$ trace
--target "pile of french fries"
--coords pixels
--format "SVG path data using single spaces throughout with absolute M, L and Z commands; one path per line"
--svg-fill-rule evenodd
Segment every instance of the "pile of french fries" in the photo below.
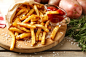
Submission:
M 45 9 L 43 4 L 36 4 L 30 5 L 27 3 L 20 5 L 16 11 L 16 13 L 13 19 L 13 23 L 12 24 L 9 28 L 9 33 L 12 37 L 12 40 L 10 50 L 13 50 L 16 42 L 16 40 L 18 40 L 26 38 L 31 38 L 31 42 L 32 46 L 36 44 L 35 43 L 40 41 L 42 43 L 40 44 L 45 44 L 46 34 L 51 30 L 51 26 L 49 25 L 50 23 L 49 19 L 48 21 L 48 16 L 46 14 L 47 11 Z M 50 37 L 53 41 L 56 34 L 57 30 L 58 32 L 59 26 L 56 26 L 53 30 L 50 36 Z

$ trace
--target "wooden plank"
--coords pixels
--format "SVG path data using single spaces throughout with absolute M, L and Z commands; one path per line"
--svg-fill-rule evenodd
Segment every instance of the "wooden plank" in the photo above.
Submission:
M 42 52 L 30 54 L 23 54 L 19 53 L 7 52 L 0 52 L 0 57 L 86 57 L 86 53 L 84 52 L 82 52 L 78 51 L 80 52 L 76 51 L 52 51 L 50 52 Z

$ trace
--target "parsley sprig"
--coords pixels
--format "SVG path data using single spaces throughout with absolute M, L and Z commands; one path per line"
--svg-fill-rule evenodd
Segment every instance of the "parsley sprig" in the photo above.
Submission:
M 79 46 L 81 47 L 83 51 L 86 51 L 86 16 L 81 17 L 83 18 L 75 19 L 71 19 L 70 23 L 68 25 L 68 29 L 66 33 L 66 36 L 72 37 L 77 40 L 75 41 L 78 42 L 79 42 Z

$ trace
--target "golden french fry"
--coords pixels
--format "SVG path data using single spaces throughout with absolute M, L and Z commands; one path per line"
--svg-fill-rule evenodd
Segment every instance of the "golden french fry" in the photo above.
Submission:
M 31 37 L 32 41 L 32 45 L 34 45 L 36 43 L 35 40 L 35 36 L 34 29 L 31 29 L 31 35 L 32 39 Z
M 38 41 L 38 37 L 41 31 L 40 27 L 36 33 L 36 41 Z
M 20 19 L 22 19 L 23 15 L 24 17 L 27 12 L 25 12 L 18 16 Z
M 16 36 L 16 38 L 17 40 L 22 39 L 27 37 L 31 37 L 31 33 L 23 33 L 21 34 Z
M 48 20 L 48 16 L 43 16 L 41 20 L 43 21 L 41 22 L 44 22 Z
M 43 13 L 40 11 L 39 10 L 40 16 L 41 17 L 43 17 Z
M 43 29 L 44 31 L 49 32 L 49 30 L 47 28 L 40 24 L 35 24 L 35 26 Z
M 30 13 L 27 13 L 27 15 L 22 17 L 21 20 L 24 20 L 34 12 L 34 9 L 32 9 L 28 12 Z
M 14 36 L 13 32 L 9 31 L 10 36 L 11 34 L 12 39 L 11 43 L 10 50 L 13 50 L 15 45 L 15 40 L 16 42 L 15 38 L 15 34 Z
M 22 30 L 26 32 L 32 32 L 29 30 L 24 27 L 16 26 L 21 30 Z
M 45 40 L 46 32 L 43 32 L 43 35 L 41 40 L 41 44 L 45 44 Z
M 15 32 L 15 36 L 16 36 L 20 33 L 17 32 Z
M 50 36 L 51 39 L 54 40 L 56 34 L 59 28 L 59 26 L 56 26 L 53 30 Z
M 45 25 L 46 29 L 50 21 L 47 21 Z
M 39 16 L 39 12 L 36 5 L 34 5 L 34 8 L 37 15 Z
M 32 15 L 30 16 L 21 23 L 25 23 L 29 21 L 33 18 L 34 18 L 35 15 Z
M 15 18 L 15 22 L 14 20 L 13 25 L 14 26 L 16 27 L 17 26 L 17 22 L 20 22 L 20 19 L 19 18 Z
M 36 26 L 34 25 L 23 23 L 16 23 L 19 24 L 21 26 L 28 28 L 36 28 Z
M 9 30 L 14 32 L 14 31 L 19 33 L 23 33 L 23 31 L 15 27 L 10 27 Z
M 26 12 L 26 9 L 22 9 L 15 15 L 17 16 L 24 12 L 25 10 Z
M 59 14 L 59 12 L 57 11 L 47 11 L 46 14 Z
M 40 42 L 42 38 L 42 33 L 40 33 L 39 36 L 38 40 L 39 39 Z
M 31 9 L 29 13 L 26 15 L 28 16 L 32 14 L 33 14 L 34 10 L 35 9 Z

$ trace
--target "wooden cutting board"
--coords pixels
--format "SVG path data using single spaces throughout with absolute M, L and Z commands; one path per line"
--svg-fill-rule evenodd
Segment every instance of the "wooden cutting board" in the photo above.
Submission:
M 46 44 L 45 45 L 41 45 L 41 44 L 39 41 L 35 46 L 31 46 L 31 41 L 29 40 L 25 41 L 19 40 L 21 41 L 16 41 L 16 44 L 14 49 L 12 50 L 16 52 L 27 53 L 31 53 L 43 51 L 51 48 L 55 46 L 60 42 L 61 42 L 65 35 L 67 27 L 67 25 L 62 25 L 59 29 L 59 31 L 58 31 L 54 41 L 53 42 L 50 38 L 46 39 Z M 2 29 L 1 27 L 0 29 L 0 46 L 4 48 L 9 50 L 10 48 L 11 40 L 11 36 L 10 36 L 8 31 L 7 28 Z

